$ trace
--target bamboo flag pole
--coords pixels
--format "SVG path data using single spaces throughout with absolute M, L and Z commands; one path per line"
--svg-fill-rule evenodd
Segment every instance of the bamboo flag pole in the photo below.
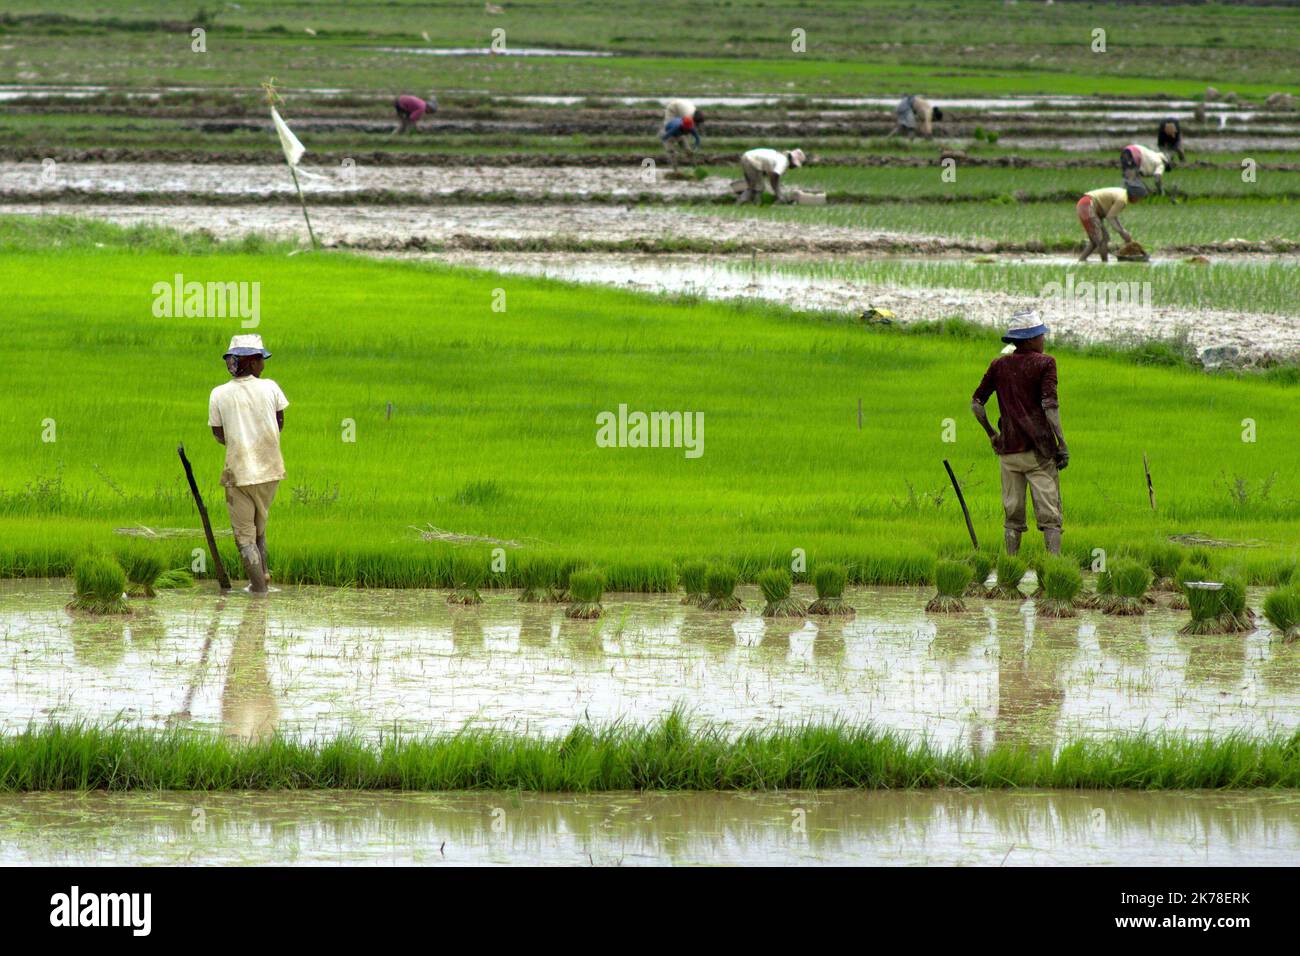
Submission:
M 314 233 L 305 200 L 295 168 L 305 149 L 280 116 L 276 107 L 277 103 L 284 102 L 276 91 L 274 85 L 274 76 L 261 84 L 263 88 L 268 106 L 295 186 L 306 225 L 313 248 L 320 248 Z

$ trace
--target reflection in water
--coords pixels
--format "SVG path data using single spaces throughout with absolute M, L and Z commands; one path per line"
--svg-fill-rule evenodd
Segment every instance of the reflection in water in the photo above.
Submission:
M 266 648 L 268 604 L 266 599 L 253 598 L 244 603 L 239 630 L 231 651 L 221 698 L 221 726 L 226 736 L 252 742 L 274 734 L 279 717 L 273 687 L 268 673 Z
M 471 724 L 532 733 L 563 734 L 579 721 L 649 723 L 676 706 L 735 733 L 781 722 L 845 720 L 927 737 L 938 745 L 1014 742 L 1047 746 L 1067 735 L 1167 729 L 1203 733 L 1288 731 L 1300 726 L 1300 653 L 1267 633 L 1189 638 L 1177 633 L 1187 614 L 1156 606 L 1140 619 L 1110 618 L 1089 610 L 1067 620 L 1038 619 L 1031 604 L 970 599 L 967 614 L 926 615 L 923 589 L 858 589 L 849 594 L 856 618 L 769 619 L 684 608 L 676 595 L 607 595 L 602 620 L 572 621 L 557 604 L 520 604 L 514 592 L 485 592 L 482 606 L 450 607 L 443 592 L 288 588 L 261 602 L 239 592 L 222 598 L 206 587 L 161 594 L 137 617 L 107 621 L 74 619 L 65 612 L 67 582 L 7 581 L 0 591 L 0 729 L 21 729 L 34 720 L 121 721 L 156 728 L 172 718 L 244 738 L 275 731 L 301 737 L 443 732 Z M 740 596 L 752 608 L 762 607 L 757 589 L 745 586 Z
M 40 793 L 0 795 L 0 864 L 284 863 L 617 864 L 999 864 L 1291 865 L 1300 849 L 1300 818 L 1290 795 L 1269 793 L 997 792 L 908 791 L 554 795 L 507 793 L 406 794 L 331 792 L 181 794 Z

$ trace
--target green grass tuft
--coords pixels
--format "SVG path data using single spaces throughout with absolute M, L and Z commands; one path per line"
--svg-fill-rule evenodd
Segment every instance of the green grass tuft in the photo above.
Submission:
M 128 584 L 126 594 L 130 597 L 152 598 L 156 596 L 155 586 L 164 569 L 163 561 L 157 553 L 151 551 L 129 550 L 119 554 L 119 561 L 125 572 Z
M 817 597 L 808 607 L 808 612 L 817 615 L 840 616 L 850 617 L 855 615 L 855 609 L 844 601 L 843 595 L 848 577 L 848 570 L 841 564 L 819 564 L 814 570 L 813 581 Z
M 1017 556 L 1001 553 L 996 560 L 997 576 L 996 583 L 989 591 L 989 597 L 1008 599 L 1021 600 L 1024 596 L 1019 587 L 1028 569 L 1028 563 Z
M 602 616 L 603 610 L 600 602 L 604 592 L 605 580 L 602 572 L 592 569 L 571 572 L 569 579 L 569 588 L 570 602 L 565 611 L 566 617 L 578 619 L 594 619 Z
M 1082 588 L 1082 576 L 1076 563 L 1071 559 L 1062 556 L 1050 555 L 1043 559 L 1038 573 L 1042 594 L 1035 600 L 1039 613 L 1047 617 L 1067 618 L 1076 616 L 1075 602 Z
M 1264 616 L 1282 635 L 1286 643 L 1293 643 L 1300 635 L 1300 586 L 1290 585 L 1275 590 L 1266 596 L 1263 607 Z
M 74 568 L 74 598 L 67 607 L 71 609 L 96 614 L 124 614 L 130 612 L 124 593 L 127 581 L 125 572 L 114 558 L 95 552 L 82 556 Z
M 706 563 L 702 561 L 689 561 L 682 564 L 680 575 L 683 589 L 685 593 L 681 604 L 699 606 L 706 597 L 706 586 L 705 581 L 708 568 Z
M 792 575 L 783 568 L 769 568 L 759 572 L 757 582 L 766 602 L 761 614 L 765 617 L 801 617 L 806 615 L 807 607 L 803 602 L 792 596 Z
M 961 561 L 941 560 L 936 562 L 934 573 L 934 581 L 937 592 L 926 605 L 927 612 L 950 613 L 964 611 L 965 607 L 962 596 L 973 579 L 974 572 L 970 564 Z
M 699 606 L 704 610 L 715 611 L 741 611 L 745 609 L 743 602 L 734 593 L 739 576 L 735 568 L 729 565 L 715 564 L 710 566 L 706 574 L 706 596 Z

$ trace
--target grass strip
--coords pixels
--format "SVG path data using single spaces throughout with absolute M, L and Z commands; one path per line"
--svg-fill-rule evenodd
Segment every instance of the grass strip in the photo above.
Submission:
M 1144 790 L 1284 788 L 1300 787 L 1300 736 L 1195 738 L 1164 734 L 1074 740 L 1054 750 L 1002 744 L 980 753 L 960 747 L 942 749 L 889 731 L 845 724 L 806 724 L 748 731 L 732 739 L 720 726 L 693 723 L 677 710 L 655 723 L 639 727 L 620 723 L 594 728 L 581 725 L 560 736 L 536 737 L 474 729 L 426 738 L 390 738 L 373 745 L 351 736 L 311 743 L 276 737 L 247 745 L 183 730 L 163 732 L 84 725 L 50 725 L 0 737 L 0 792 L 71 790 L 178 790 L 205 791 L 333 789 L 366 790 L 521 790 L 545 792 L 585 792 L 614 790 L 740 791 L 837 788 L 882 789 L 970 788 L 1135 789 Z

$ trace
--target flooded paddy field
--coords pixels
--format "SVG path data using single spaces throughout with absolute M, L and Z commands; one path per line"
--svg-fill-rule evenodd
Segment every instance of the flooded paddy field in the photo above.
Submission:
M 0 795 L 0 865 L 441 865 L 976 865 L 1286 866 L 1300 850 L 1300 806 L 1292 792 L 1118 792 L 792 791 L 752 794 L 614 792 L 594 795 L 365 793 L 335 791 L 276 793 L 37 793 Z
M 680 605 L 678 596 L 608 595 L 604 620 L 567 620 L 560 605 L 521 605 L 513 592 L 488 593 L 481 607 L 450 607 L 441 592 L 289 588 L 260 603 L 237 591 L 224 598 L 205 588 L 163 594 L 132 617 L 92 620 L 67 613 L 68 581 L 5 581 L 0 598 L 0 727 L 9 732 L 51 722 L 156 728 L 188 726 L 251 741 L 275 733 L 305 740 L 444 732 L 473 726 L 531 734 L 561 734 L 579 723 L 650 722 L 679 707 L 732 733 L 806 721 L 868 723 L 943 744 L 981 748 L 1005 742 L 1049 745 L 1075 736 L 1167 731 L 1204 735 L 1288 733 L 1300 725 L 1300 666 L 1294 649 L 1262 630 L 1247 635 L 1189 637 L 1177 633 L 1187 614 L 1155 606 L 1144 618 L 1114 618 L 1086 610 L 1075 620 L 1037 619 L 1031 602 L 975 601 L 965 615 L 925 615 L 926 593 L 915 589 L 863 589 L 850 594 L 857 618 L 785 621 L 704 612 Z M 748 587 L 741 592 L 752 610 L 761 602 Z

